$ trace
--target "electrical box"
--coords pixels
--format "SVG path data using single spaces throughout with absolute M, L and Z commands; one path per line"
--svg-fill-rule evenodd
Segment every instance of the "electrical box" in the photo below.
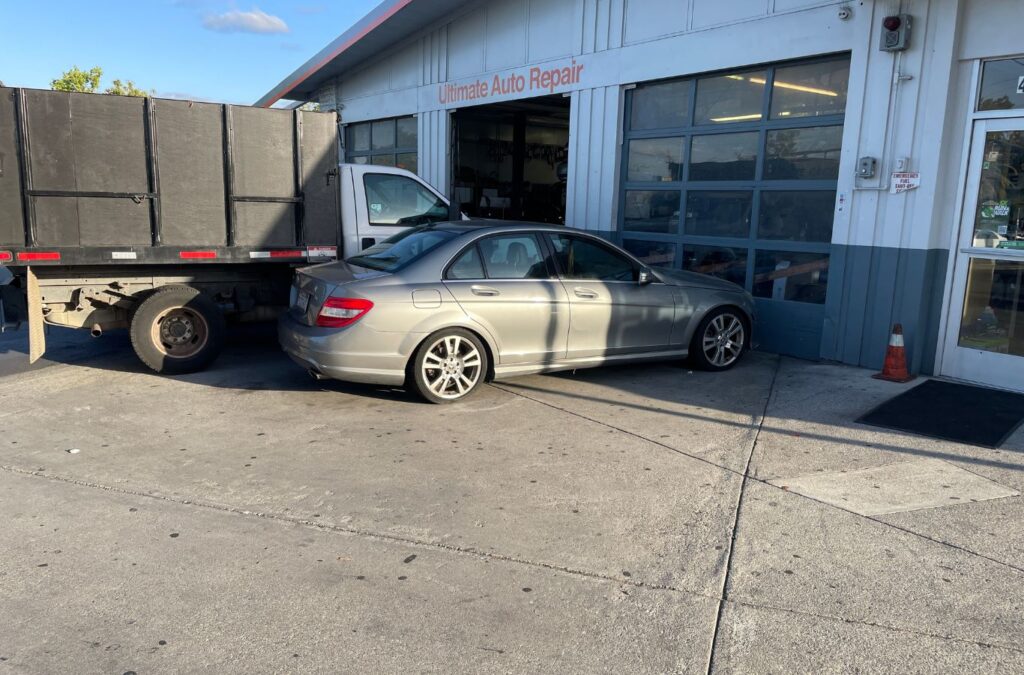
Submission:
M 899 14 L 885 17 L 882 22 L 882 30 L 879 47 L 881 51 L 894 52 L 906 50 L 909 46 L 911 27 L 911 16 L 906 14 Z
M 857 176 L 860 178 L 871 178 L 875 177 L 877 169 L 877 158 L 867 156 L 859 158 L 857 166 Z

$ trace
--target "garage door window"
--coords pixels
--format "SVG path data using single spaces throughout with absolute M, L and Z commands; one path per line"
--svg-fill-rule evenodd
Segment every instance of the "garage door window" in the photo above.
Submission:
M 620 221 L 623 246 L 648 264 L 678 266 L 742 284 L 757 297 L 775 301 L 824 304 L 827 290 L 832 232 L 850 61 L 845 55 L 640 85 L 627 92 Z
M 357 164 L 364 164 L 402 168 L 414 173 L 418 173 L 417 150 L 417 121 L 415 117 L 409 116 L 349 124 L 346 128 L 345 139 L 346 139 L 345 152 L 346 161 Z

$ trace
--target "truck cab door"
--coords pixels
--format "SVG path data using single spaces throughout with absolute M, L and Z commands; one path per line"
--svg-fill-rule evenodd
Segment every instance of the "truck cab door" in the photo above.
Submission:
M 343 185 L 343 189 L 349 192 L 351 198 L 347 201 L 343 192 L 343 207 L 348 203 L 351 210 L 343 208 L 344 252 L 345 256 L 353 255 L 409 227 L 448 220 L 449 201 L 414 174 L 401 169 L 375 166 L 347 165 L 348 183 Z

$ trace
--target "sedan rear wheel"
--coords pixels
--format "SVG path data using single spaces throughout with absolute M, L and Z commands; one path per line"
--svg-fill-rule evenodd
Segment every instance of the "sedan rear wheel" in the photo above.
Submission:
M 476 389 L 485 378 L 487 371 L 487 354 L 479 339 L 467 331 L 460 329 L 449 329 L 434 334 L 425 341 L 416 352 L 411 375 L 418 393 L 430 402 L 447 403 L 462 399 Z
M 740 358 L 747 344 L 747 321 L 740 311 L 730 308 L 721 308 L 710 313 L 702 320 L 695 332 L 690 352 L 695 364 L 703 370 L 719 371 L 731 368 Z

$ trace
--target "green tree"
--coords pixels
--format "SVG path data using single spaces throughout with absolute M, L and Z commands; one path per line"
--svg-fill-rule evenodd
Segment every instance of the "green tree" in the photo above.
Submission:
M 137 87 L 132 80 L 122 81 L 116 78 L 112 84 L 103 92 L 107 94 L 127 96 L 145 97 L 150 96 L 152 92 L 148 92 Z
M 80 69 L 75 65 L 71 69 L 65 72 L 58 78 L 51 81 L 51 88 L 54 90 L 74 92 L 94 93 L 98 91 L 100 80 L 102 76 L 102 69 L 98 66 L 86 71 Z
M 103 72 L 102 68 L 96 66 L 87 71 L 74 66 L 69 70 L 65 72 L 58 78 L 51 81 L 51 86 L 53 90 L 88 93 L 98 93 L 100 89 L 100 82 Z M 132 80 L 123 81 L 116 78 L 102 93 L 113 95 L 147 97 L 152 93 L 139 88 Z

